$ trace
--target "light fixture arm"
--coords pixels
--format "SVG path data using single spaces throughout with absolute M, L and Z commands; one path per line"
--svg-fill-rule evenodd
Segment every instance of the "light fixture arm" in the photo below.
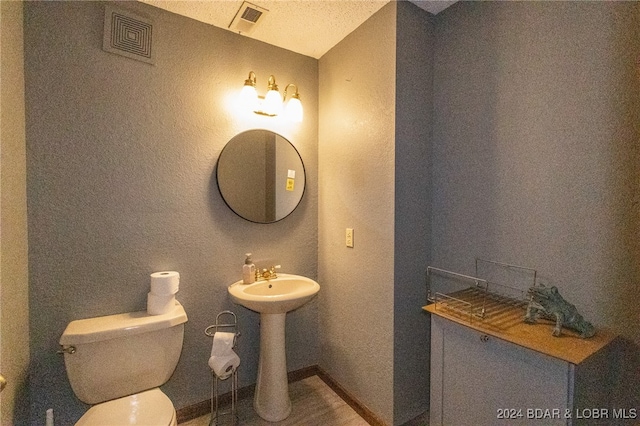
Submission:
M 283 102 L 286 101 L 287 93 L 289 87 L 293 86 L 294 89 L 295 87 L 295 92 L 292 96 L 291 94 L 291 98 L 297 99 L 299 100 L 300 98 L 297 85 L 290 83 L 285 88 L 283 96 Z
M 249 74 L 248 79 L 246 79 L 244 85 L 247 86 L 253 86 L 255 89 L 256 85 L 256 74 L 252 71 L 250 71 Z

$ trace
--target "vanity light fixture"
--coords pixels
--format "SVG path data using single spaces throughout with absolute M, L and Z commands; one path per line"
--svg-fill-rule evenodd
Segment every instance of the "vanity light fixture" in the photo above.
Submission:
M 281 98 L 274 75 L 270 75 L 268 82 L 268 90 L 265 97 L 258 96 L 256 89 L 256 75 L 252 70 L 245 82 L 240 95 L 244 107 L 257 114 L 273 117 L 282 114 L 284 108 L 284 115 L 294 122 L 301 122 L 303 117 L 303 110 L 297 85 L 293 84 L 288 84 L 285 88 L 284 94 Z M 287 102 L 287 92 L 291 86 L 295 89 L 295 93 L 291 95 Z M 286 107 L 282 107 L 286 101 Z

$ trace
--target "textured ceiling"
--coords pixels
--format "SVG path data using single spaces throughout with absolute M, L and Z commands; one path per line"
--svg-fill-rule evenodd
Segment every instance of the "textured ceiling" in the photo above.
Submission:
M 319 58 L 386 4 L 390 0 L 256 0 L 250 2 L 269 11 L 256 25 L 254 31 L 246 36 L 314 58 Z M 244 0 L 192 0 L 188 1 L 146 0 L 138 0 L 148 4 L 222 28 L 227 29 Z M 422 8 L 434 14 L 439 12 L 456 1 L 445 0 L 427 1 L 411 1 Z

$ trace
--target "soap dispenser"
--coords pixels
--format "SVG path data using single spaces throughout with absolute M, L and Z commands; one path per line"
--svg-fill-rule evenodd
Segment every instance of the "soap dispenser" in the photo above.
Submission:
M 254 283 L 255 279 L 255 273 L 256 269 L 254 264 L 251 259 L 251 253 L 246 253 L 246 258 L 243 266 L 242 273 L 243 284 L 249 284 Z

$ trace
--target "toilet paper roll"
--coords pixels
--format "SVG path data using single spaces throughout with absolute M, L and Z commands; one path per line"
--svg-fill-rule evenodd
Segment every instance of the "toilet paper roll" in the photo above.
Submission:
M 169 295 L 158 295 L 150 292 L 147 296 L 147 313 L 150 315 L 160 315 L 165 314 L 171 311 L 175 305 L 175 297 L 173 294 Z
M 151 293 L 158 295 L 173 295 L 177 293 L 179 289 L 179 273 L 175 271 L 162 271 L 150 274 L 151 280 L 150 286 L 151 288 Z
M 233 350 L 235 339 L 235 333 L 227 332 L 217 332 L 214 334 L 211 353 L 208 364 L 213 371 L 219 378 L 224 379 L 228 377 L 240 364 L 240 360 L 238 356 Z
M 208 364 L 215 374 L 221 379 L 225 379 L 231 375 L 238 367 L 240 364 L 240 359 L 238 355 L 232 350 L 231 350 L 230 354 L 223 356 L 211 356 L 209 359 Z
M 225 356 L 233 352 L 232 348 L 233 348 L 235 341 L 235 333 L 227 332 L 215 332 L 213 338 L 212 348 L 211 352 L 211 356 Z

